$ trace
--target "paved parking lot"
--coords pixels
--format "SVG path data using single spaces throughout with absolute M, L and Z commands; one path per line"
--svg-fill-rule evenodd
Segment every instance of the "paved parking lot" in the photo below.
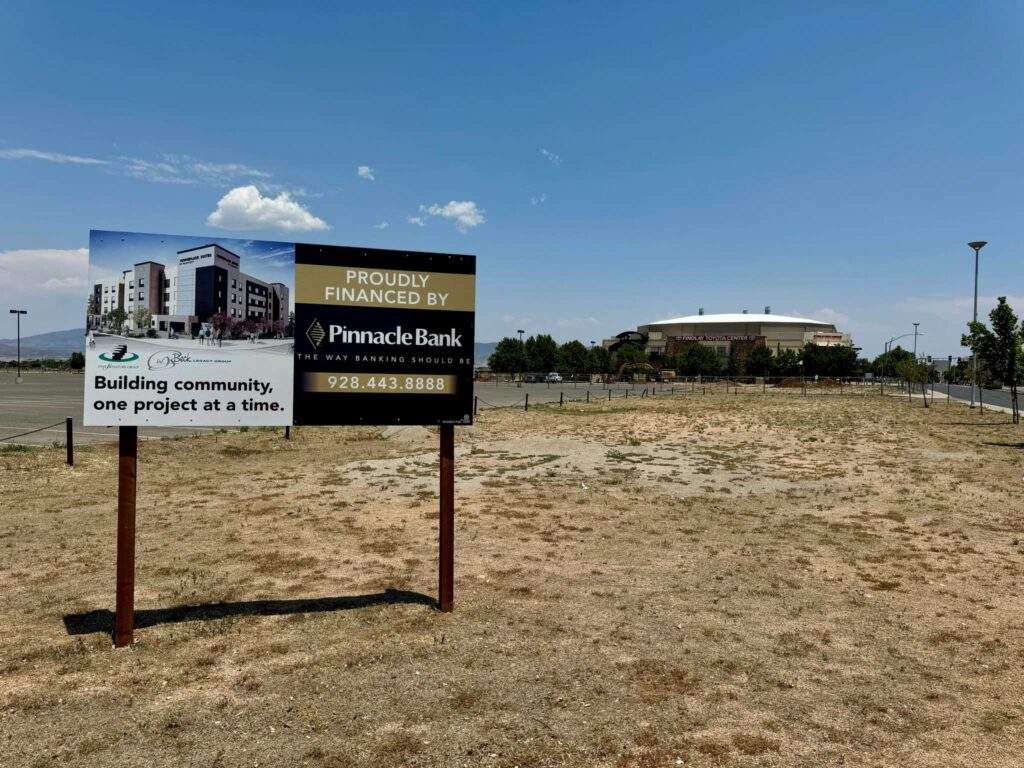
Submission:
M 75 442 L 79 444 L 117 440 L 117 430 L 112 427 L 86 427 L 81 424 L 83 405 L 84 378 L 81 374 L 24 372 L 22 385 L 16 384 L 14 372 L 3 371 L 0 375 L 0 444 L 8 442 L 37 445 L 46 445 L 55 441 L 64 442 L 66 433 L 64 419 L 72 416 Z M 585 399 L 588 388 L 592 398 L 607 397 L 608 385 L 582 383 L 542 384 L 525 384 L 521 386 L 505 383 L 483 382 L 476 385 L 475 392 L 480 399 L 479 407 L 482 412 L 489 408 L 523 405 L 527 393 L 531 404 L 558 402 L 563 392 L 566 400 Z M 197 434 L 212 431 L 208 426 L 182 428 L 139 428 L 140 438 L 153 438 L 184 434 Z M 614 394 L 620 395 L 628 389 L 639 394 L 646 385 L 610 384 Z M 40 430 L 11 440 L 4 440 L 30 430 Z
M 64 443 L 66 435 L 65 419 L 70 416 L 73 420 L 75 444 L 112 441 L 117 440 L 117 429 L 112 427 L 87 427 L 82 425 L 84 378 L 82 374 L 24 372 L 22 384 L 15 384 L 16 377 L 14 372 L 3 371 L 0 375 L 0 445 L 12 442 L 33 445 L 47 445 L 55 441 Z M 182 434 L 195 434 L 209 432 L 211 428 L 191 427 L 186 429 L 170 428 L 140 428 L 139 434 L 142 439 Z M 44 429 L 10 440 L 4 439 L 40 427 Z

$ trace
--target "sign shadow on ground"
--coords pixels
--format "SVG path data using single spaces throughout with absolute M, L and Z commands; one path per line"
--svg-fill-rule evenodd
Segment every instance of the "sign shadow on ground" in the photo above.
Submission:
M 159 625 L 247 616 L 270 616 L 341 611 L 391 604 L 415 604 L 439 607 L 436 599 L 414 591 L 387 589 L 382 592 L 359 595 L 334 597 L 222 602 L 135 611 L 135 627 L 141 628 Z M 107 608 L 82 613 L 68 614 L 63 617 L 67 635 L 102 633 L 113 635 L 115 623 L 115 613 Z

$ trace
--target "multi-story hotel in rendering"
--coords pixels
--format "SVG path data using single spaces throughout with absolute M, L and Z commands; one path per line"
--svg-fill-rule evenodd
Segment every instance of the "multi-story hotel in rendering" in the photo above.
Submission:
M 289 312 L 289 289 L 284 283 L 269 283 L 240 271 L 240 257 L 222 246 L 213 243 L 179 251 L 177 264 L 169 266 L 153 261 L 139 262 L 119 276 L 94 282 L 93 293 L 94 320 L 96 324 L 113 309 L 120 308 L 126 312 L 128 326 L 135 330 L 147 330 L 134 327 L 134 312 L 141 307 L 150 312 L 150 328 L 160 332 L 174 331 L 193 334 L 214 315 L 221 314 L 230 319 L 260 321 L 265 319 L 287 323 Z

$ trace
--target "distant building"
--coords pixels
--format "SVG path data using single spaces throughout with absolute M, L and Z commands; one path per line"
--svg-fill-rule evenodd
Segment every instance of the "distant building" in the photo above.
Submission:
M 142 306 L 151 314 L 150 327 L 155 330 L 194 333 L 214 315 L 221 314 L 236 321 L 249 320 L 258 322 L 264 319 L 287 323 L 289 311 L 289 289 L 282 283 L 269 283 L 240 271 L 240 257 L 216 243 L 177 252 L 178 264 L 167 267 L 154 261 L 141 262 L 122 272 L 120 277 L 98 281 L 93 287 L 94 304 L 100 317 L 119 307 L 127 313 L 129 327 L 134 328 L 133 312 Z
M 613 351 L 627 343 L 643 348 L 651 356 L 673 356 L 683 353 L 690 346 L 697 344 L 712 347 L 724 361 L 734 355 L 743 358 L 757 345 L 764 344 L 776 355 L 787 349 L 797 351 L 809 343 L 824 346 L 854 346 L 849 334 L 838 330 L 834 324 L 810 319 L 771 314 L 770 308 L 766 306 L 764 314 L 733 313 L 725 314 L 699 314 L 663 320 L 638 326 L 637 331 L 628 331 L 603 341 L 604 346 Z

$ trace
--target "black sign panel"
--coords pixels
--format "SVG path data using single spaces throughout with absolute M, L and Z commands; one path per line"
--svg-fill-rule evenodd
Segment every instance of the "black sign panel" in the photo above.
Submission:
M 475 256 L 296 244 L 295 365 L 294 423 L 327 425 L 472 423 L 475 291 Z

